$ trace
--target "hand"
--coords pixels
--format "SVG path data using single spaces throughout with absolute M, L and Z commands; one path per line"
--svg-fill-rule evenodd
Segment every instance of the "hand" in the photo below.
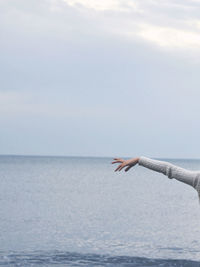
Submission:
M 116 171 L 120 171 L 125 167 L 127 166 L 128 167 L 124 170 L 127 171 L 132 167 L 138 163 L 139 159 L 140 158 L 135 158 L 127 160 L 124 160 L 120 158 L 114 158 L 115 161 L 112 162 L 112 164 L 118 163 L 122 163 L 114 170 Z

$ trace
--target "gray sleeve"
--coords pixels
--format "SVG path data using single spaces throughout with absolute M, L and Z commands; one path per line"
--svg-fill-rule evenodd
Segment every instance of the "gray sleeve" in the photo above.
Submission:
M 194 171 L 185 169 L 181 167 L 177 166 L 165 161 L 161 161 L 152 159 L 142 156 L 139 159 L 138 164 L 145 167 L 158 172 L 162 173 L 171 179 L 174 178 L 177 180 L 192 186 L 193 187 L 198 191 L 200 186 L 200 172 L 198 171 Z

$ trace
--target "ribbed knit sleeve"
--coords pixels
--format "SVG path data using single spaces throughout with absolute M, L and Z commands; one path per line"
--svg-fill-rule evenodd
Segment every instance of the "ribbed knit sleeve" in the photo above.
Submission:
M 152 159 L 142 156 L 139 159 L 138 164 L 145 167 L 158 172 L 162 173 L 171 179 L 174 178 L 177 180 L 192 186 L 193 187 L 197 190 L 199 195 L 200 195 L 200 171 L 196 171 L 188 170 L 170 163 L 165 161 L 161 161 Z

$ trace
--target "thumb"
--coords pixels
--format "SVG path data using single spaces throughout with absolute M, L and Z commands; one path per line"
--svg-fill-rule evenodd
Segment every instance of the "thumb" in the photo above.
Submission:
M 124 170 L 127 171 L 133 166 L 129 166 Z

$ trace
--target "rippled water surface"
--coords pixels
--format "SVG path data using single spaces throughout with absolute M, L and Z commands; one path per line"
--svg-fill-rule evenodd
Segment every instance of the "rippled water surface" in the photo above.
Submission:
M 44 157 L 43 157 L 0 156 L 0 175 L 1 179 L 0 198 L 0 265 L 17 266 L 39 266 L 43 265 L 70 266 L 200 266 L 200 206 L 198 200 L 197 193 L 193 188 L 174 179 L 169 179 L 164 175 L 137 165 L 128 172 L 114 172 L 115 166 L 110 164 L 111 158 Z M 200 170 L 200 160 L 183 160 L 161 159 L 192 170 Z

